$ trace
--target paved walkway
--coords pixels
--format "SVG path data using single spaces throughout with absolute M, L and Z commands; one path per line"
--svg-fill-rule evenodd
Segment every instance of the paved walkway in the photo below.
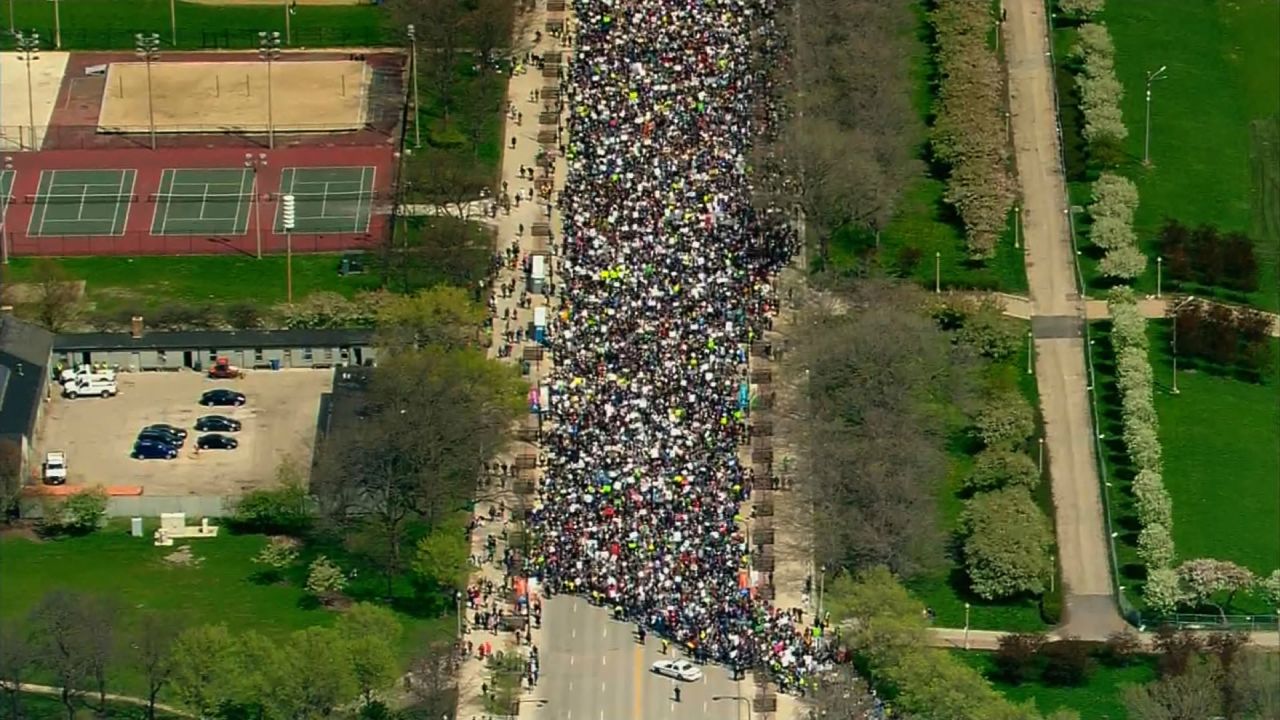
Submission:
M 1033 312 L 1033 304 L 1030 297 L 1005 293 L 974 293 L 949 293 L 979 296 L 992 295 L 1002 304 L 1005 316 L 1023 319 L 1031 319 Z M 1171 303 L 1180 300 L 1184 295 L 1160 297 L 1146 296 L 1138 300 L 1138 307 L 1145 317 L 1151 319 L 1159 319 L 1167 317 Z M 1090 321 L 1106 320 L 1110 318 L 1106 301 L 1102 299 L 1085 299 L 1085 318 Z M 1264 313 L 1272 318 L 1271 336 L 1280 337 L 1280 315 L 1273 313 Z
M 1056 514 L 1058 554 L 1064 585 L 1064 633 L 1091 638 L 1102 637 L 1126 625 L 1116 609 L 1095 457 L 1095 438 L 1089 410 L 1083 342 L 1078 329 L 1085 318 L 1085 305 L 1078 292 L 1067 218 L 1067 205 L 1060 157 L 1053 69 L 1050 60 L 1044 3 L 1039 0 L 1007 0 L 1007 20 L 1001 28 L 1005 38 L 1015 158 L 1021 187 L 1023 232 L 1027 245 L 1027 265 L 1033 326 L 1040 318 L 1058 318 L 1075 332 L 1038 333 L 1035 343 L 1037 376 Z

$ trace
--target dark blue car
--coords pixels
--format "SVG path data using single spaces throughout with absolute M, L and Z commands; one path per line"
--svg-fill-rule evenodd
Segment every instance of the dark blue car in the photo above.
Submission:
M 135 442 L 131 455 L 135 459 L 173 459 L 177 457 L 178 449 L 171 445 L 153 440 L 140 439 Z

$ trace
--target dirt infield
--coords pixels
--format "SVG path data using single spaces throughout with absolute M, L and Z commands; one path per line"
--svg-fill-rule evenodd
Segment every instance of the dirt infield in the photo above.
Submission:
M 178 133 L 221 131 L 266 131 L 268 122 L 267 63 L 259 62 L 158 62 L 151 65 L 151 98 L 157 132 Z M 363 127 L 367 116 L 367 101 L 371 78 L 367 63 L 351 60 L 281 61 L 271 64 L 271 113 L 275 130 L 294 132 L 351 130 Z M 97 126 L 101 132 L 145 132 L 149 130 L 148 84 L 146 64 L 134 62 L 109 64 Z

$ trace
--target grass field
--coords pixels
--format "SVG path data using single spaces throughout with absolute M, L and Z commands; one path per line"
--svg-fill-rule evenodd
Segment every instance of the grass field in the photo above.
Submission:
M 953 549 L 948 566 L 935 576 L 917 579 L 907 584 L 913 594 L 936 613 L 935 625 L 942 627 L 964 627 L 965 603 L 969 603 L 970 627 L 977 629 L 997 629 L 1011 631 L 1037 631 L 1046 629 L 1036 598 L 1027 597 L 996 602 L 983 600 L 969 592 L 963 566 Z M 950 533 L 956 529 L 963 509 L 962 480 L 972 467 L 972 453 L 978 449 L 963 431 L 957 430 L 949 446 L 950 467 L 947 478 L 940 492 L 939 505 L 943 528 Z M 990 388 L 1015 387 L 1037 408 L 1038 394 L 1034 376 L 1025 372 L 1027 357 L 1024 345 L 1017 355 L 1006 363 L 989 366 L 987 379 Z M 1050 488 L 1046 479 L 1037 491 L 1036 498 L 1052 522 L 1053 516 Z
M 1280 309 L 1280 221 L 1280 165 L 1274 162 L 1277 152 L 1274 124 L 1280 108 L 1280 44 L 1275 41 L 1280 24 L 1280 5 L 1273 0 L 1208 0 L 1178 3 L 1175 11 L 1163 0 L 1130 0 L 1108 4 L 1102 16 L 1116 43 L 1116 72 L 1126 91 L 1122 109 L 1130 134 L 1126 145 L 1132 161 L 1122 170 L 1138 183 L 1141 199 L 1135 228 L 1151 253 L 1154 231 L 1167 216 L 1188 224 L 1213 223 L 1224 229 L 1251 232 L 1262 267 L 1259 291 L 1238 299 L 1268 309 Z M 1151 168 L 1142 166 L 1146 73 L 1167 65 L 1167 77 L 1154 83 L 1151 116 Z M 1155 262 L 1138 284 L 1139 290 L 1155 290 Z M 1204 295 L 1205 288 L 1187 288 Z
M 1128 684 L 1144 684 L 1155 679 L 1154 660 L 1145 658 L 1129 667 L 1111 667 L 1099 664 L 1095 668 L 1089 681 L 1081 687 L 1056 687 L 1046 685 L 1038 681 L 1028 682 L 1014 686 L 994 679 L 994 667 L 991 653 L 968 652 L 959 654 L 962 660 L 988 677 L 997 690 L 1015 702 L 1034 701 L 1040 713 L 1045 714 L 1063 708 L 1077 711 L 1085 720 L 1125 720 L 1129 717 L 1121 700 L 1121 686 Z
M 67 711 L 57 696 L 23 692 L 21 696 L 21 709 L 23 720 L 66 720 Z M 96 698 L 89 697 L 95 704 L 92 716 L 86 713 L 85 718 L 92 717 L 98 720 L 144 720 L 147 716 L 146 707 L 120 702 L 108 701 L 104 712 L 97 711 L 96 706 Z M 157 710 L 156 716 L 157 720 L 176 720 L 180 716 L 173 715 Z
M 128 12 L 122 12 L 117 0 L 72 0 L 59 3 L 62 49 L 134 49 L 136 32 L 157 32 L 166 47 L 174 47 L 171 32 L 170 3 L 166 0 L 138 0 L 129 3 Z M 259 31 L 285 31 L 285 3 L 221 6 L 177 1 L 175 8 L 177 31 L 176 47 L 180 49 L 257 49 Z M 322 47 L 404 45 L 402 35 L 390 25 L 387 14 L 375 4 L 356 5 L 300 5 L 290 19 L 293 47 Z M 14 26 L 38 31 L 46 49 L 51 49 L 55 39 L 54 4 L 45 0 L 15 0 L 3 12 L 8 27 L 10 7 L 15 11 Z M 0 48 L 12 50 L 13 40 L 6 33 L 0 40 Z
M 1187 361 L 1179 361 L 1178 396 L 1170 394 L 1172 367 L 1162 323 L 1151 323 L 1152 361 L 1156 384 L 1155 400 L 1164 455 L 1164 479 L 1173 504 L 1175 545 L 1180 560 L 1206 556 L 1242 562 L 1256 572 L 1268 573 L 1280 565 L 1280 541 L 1274 529 L 1280 524 L 1280 421 L 1276 400 L 1277 379 L 1260 386 L 1201 371 L 1187 371 Z M 1139 608 L 1145 571 L 1135 549 L 1140 526 L 1129 489 L 1134 475 L 1123 443 L 1119 393 L 1115 381 L 1115 365 L 1107 322 L 1091 324 L 1100 409 L 1103 456 L 1110 485 L 1107 489 L 1116 539 L 1116 553 L 1127 597 Z M 1235 599 L 1233 612 L 1259 614 L 1275 612 L 1262 599 L 1244 593 Z
M 291 577 L 289 584 L 261 584 L 253 578 L 260 567 L 250 560 L 266 544 L 266 536 L 222 533 L 215 539 L 190 542 L 197 563 L 178 566 L 163 559 L 176 548 L 154 548 L 149 538 L 157 523 L 150 520 L 143 538 L 131 538 L 124 523 L 113 523 L 109 528 L 87 536 L 60 540 L 38 541 L 12 536 L 0 538 L 0 619 L 22 618 L 47 591 L 58 588 L 112 597 L 120 602 L 120 623 L 127 629 L 140 608 L 172 613 L 188 625 L 224 623 L 235 631 L 254 630 L 276 638 L 306 627 L 332 624 L 335 614 L 312 606 L 303 592 L 301 577 Z M 433 618 L 400 613 L 406 630 L 400 647 L 404 658 L 422 650 L 426 640 L 450 637 L 455 623 L 451 616 Z M 374 572 L 362 573 L 360 585 L 349 592 L 356 597 L 379 595 L 381 583 Z M 137 679 L 124 674 L 112 688 L 128 693 L 137 690 Z

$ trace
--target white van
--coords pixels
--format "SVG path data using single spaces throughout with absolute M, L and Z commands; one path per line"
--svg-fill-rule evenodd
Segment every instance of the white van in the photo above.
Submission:
M 92 365 L 85 364 L 79 366 L 74 369 L 64 369 L 59 376 L 59 383 L 65 386 L 68 383 L 73 383 L 82 380 L 86 380 L 97 379 L 106 381 L 115 382 L 116 378 L 116 374 L 114 370 L 108 369 L 95 369 Z
M 115 396 L 118 392 L 117 384 L 114 379 L 108 380 L 100 377 L 90 376 L 90 377 L 71 381 L 64 385 L 63 395 L 71 400 L 81 396 L 98 396 L 105 398 Z

